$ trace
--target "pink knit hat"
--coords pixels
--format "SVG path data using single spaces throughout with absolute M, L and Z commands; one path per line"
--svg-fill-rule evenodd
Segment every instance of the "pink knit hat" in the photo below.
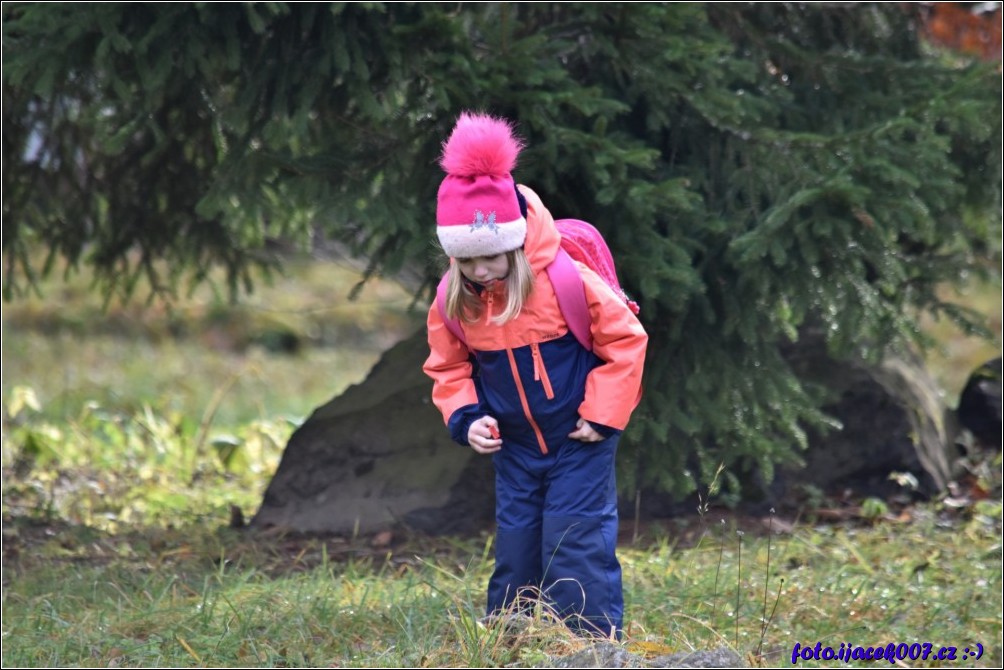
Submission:
M 449 138 L 445 143 L 440 163 L 447 174 L 439 189 L 437 208 L 437 234 L 443 250 L 452 258 L 491 256 L 522 247 L 526 234 L 526 220 L 521 212 L 513 178 L 511 173 L 523 144 L 514 136 L 512 127 L 507 121 L 486 115 L 463 112 Z

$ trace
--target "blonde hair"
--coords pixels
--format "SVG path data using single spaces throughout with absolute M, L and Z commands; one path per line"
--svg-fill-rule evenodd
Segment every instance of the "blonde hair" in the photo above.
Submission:
M 492 318 L 493 323 L 500 325 L 515 318 L 521 311 L 534 286 L 534 272 L 522 248 L 505 252 L 509 266 L 509 272 L 504 280 L 506 300 L 504 308 Z M 446 316 L 451 319 L 458 319 L 470 323 L 476 322 L 481 316 L 483 305 L 480 297 L 463 275 L 457 262 L 452 262 L 449 266 L 446 293 Z

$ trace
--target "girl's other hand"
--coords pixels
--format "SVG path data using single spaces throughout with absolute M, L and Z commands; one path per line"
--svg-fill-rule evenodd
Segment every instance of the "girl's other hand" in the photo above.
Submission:
M 492 438 L 493 433 L 498 436 L 498 423 L 493 417 L 485 416 L 471 423 L 468 433 L 468 442 L 472 449 L 478 453 L 486 455 L 495 453 L 501 449 L 502 443 L 501 438 Z
M 604 439 L 588 422 L 580 417 L 577 422 L 576 426 L 576 430 L 568 435 L 569 438 L 585 442 L 598 442 Z

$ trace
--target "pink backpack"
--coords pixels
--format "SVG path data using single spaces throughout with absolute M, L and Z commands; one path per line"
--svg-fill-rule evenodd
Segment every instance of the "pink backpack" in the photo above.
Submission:
M 625 302 L 634 314 L 639 314 L 640 306 L 628 297 L 619 284 L 612 255 L 604 239 L 597 229 L 587 222 L 575 219 L 558 219 L 555 224 L 561 236 L 561 245 L 554 259 L 546 269 L 555 292 L 559 307 L 570 330 L 583 347 L 592 351 L 591 321 L 581 276 L 573 260 L 581 262 L 598 274 Z M 459 319 L 449 319 L 446 315 L 446 295 L 447 275 L 443 276 L 437 288 L 437 306 L 447 328 L 466 346 L 467 344 Z

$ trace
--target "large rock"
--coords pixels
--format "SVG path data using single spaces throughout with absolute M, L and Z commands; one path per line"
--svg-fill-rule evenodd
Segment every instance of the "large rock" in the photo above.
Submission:
M 980 447 L 999 451 L 1002 446 L 1002 384 L 1002 357 L 997 357 L 986 362 L 972 372 L 961 393 L 956 411 L 960 427 L 967 430 Z
M 317 409 L 291 437 L 276 473 L 266 491 L 252 525 L 281 527 L 304 532 L 370 532 L 401 523 L 430 532 L 461 532 L 481 528 L 493 517 L 494 499 L 490 461 L 450 441 L 440 415 L 431 402 L 431 381 L 422 373 L 421 364 L 428 352 L 423 333 L 419 333 L 386 352 L 365 381 Z
M 841 423 L 843 429 L 824 432 L 808 431 L 809 448 L 804 455 L 805 467 L 781 469 L 770 487 L 773 499 L 780 503 L 797 488 L 810 485 L 829 493 L 848 490 L 865 495 L 885 495 L 898 491 L 900 486 L 889 477 L 891 473 L 910 473 L 917 479 L 920 493 L 929 494 L 943 490 L 952 479 L 955 455 L 953 446 L 955 427 L 953 416 L 946 408 L 938 386 L 918 358 L 906 355 L 889 356 L 878 364 L 855 360 L 836 360 L 828 355 L 822 338 L 806 335 L 784 354 L 801 380 L 825 387 L 831 399 L 821 409 Z

